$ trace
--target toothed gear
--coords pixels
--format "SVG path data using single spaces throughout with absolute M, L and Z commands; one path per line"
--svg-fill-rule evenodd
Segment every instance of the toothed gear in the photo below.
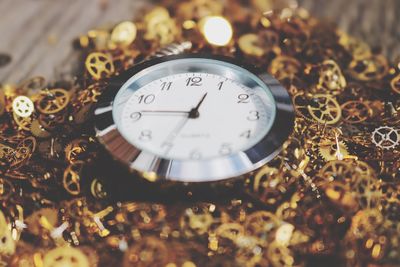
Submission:
M 67 144 L 64 150 L 66 158 L 69 162 L 72 162 L 78 159 L 79 159 L 80 156 L 87 151 L 88 147 L 89 144 L 87 140 L 79 138 L 77 139 L 76 139 Z
M 399 146 L 400 138 L 400 134 L 398 129 L 394 129 L 393 127 L 386 126 L 382 126 L 377 128 L 372 132 L 371 138 L 372 142 L 378 147 L 382 149 L 387 150 L 394 149 L 398 144 Z
M 323 141 L 319 143 L 318 148 L 319 154 L 325 161 L 338 160 L 337 152 L 337 146 L 336 142 L 332 141 Z M 339 147 L 340 153 L 342 156 L 344 158 L 349 155 L 348 148 L 345 142 L 341 141 L 339 141 Z
M 65 146 L 64 150 L 65 156 L 68 162 L 72 163 L 76 161 L 86 159 L 86 160 L 94 156 L 95 154 L 96 148 L 96 144 L 95 140 L 91 137 L 87 136 L 82 136 L 82 137 L 75 139 L 71 141 Z

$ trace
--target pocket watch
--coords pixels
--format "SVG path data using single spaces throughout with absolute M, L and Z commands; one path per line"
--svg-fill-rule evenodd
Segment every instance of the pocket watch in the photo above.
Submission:
M 287 91 L 279 82 L 268 74 L 264 73 L 233 58 L 216 55 L 192 54 L 181 54 L 154 58 L 137 65 L 109 81 L 109 85 L 99 100 L 95 113 L 95 126 L 98 139 L 108 153 L 130 171 L 152 181 L 201 182 L 213 182 L 242 176 L 262 166 L 275 157 L 293 129 L 294 123 L 294 109 Z

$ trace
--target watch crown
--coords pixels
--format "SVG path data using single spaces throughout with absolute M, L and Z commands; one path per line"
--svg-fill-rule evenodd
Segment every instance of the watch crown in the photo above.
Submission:
M 192 47 L 192 43 L 189 41 L 184 41 L 186 42 L 176 43 L 172 43 L 168 45 L 161 48 L 148 57 L 148 59 L 150 59 L 167 56 L 181 54 L 191 49 Z

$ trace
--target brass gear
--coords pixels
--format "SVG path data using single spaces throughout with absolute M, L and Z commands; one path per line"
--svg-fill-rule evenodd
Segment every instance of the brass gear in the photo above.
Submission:
M 70 93 L 63 89 L 57 88 L 55 89 L 47 90 L 42 93 L 44 94 L 40 96 L 36 103 L 36 107 L 38 111 L 42 114 L 53 114 L 57 113 L 61 111 L 68 106 L 68 105 L 70 101 Z
M 70 194 L 74 196 L 79 195 L 81 191 L 81 187 L 80 183 L 81 179 L 81 173 L 84 165 L 84 161 L 77 161 L 75 162 L 70 164 L 65 170 L 63 176 L 63 185 L 65 190 Z
M 391 85 L 392 91 L 396 93 L 396 94 L 400 94 L 400 74 L 396 76 L 391 80 Z
M 314 94 L 311 102 L 307 105 L 307 109 L 310 115 L 313 119 L 319 123 L 324 124 L 336 124 L 341 119 L 342 113 L 341 109 L 335 97 L 327 94 Z
M 15 113 L 13 113 L 13 118 L 19 129 L 27 131 L 30 131 L 30 126 L 32 122 L 32 117 L 21 117 L 19 116 Z
M 15 253 L 16 247 L 16 242 L 12 237 L 12 233 L 8 223 L 2 211 L 0 211 L 0 245 L 1 243 L 0 250 L 0 255 L 11 255 Z
M 26 219 L 26 224 L 27 222 L 29 232 L 37 236 L 40 235 L 44 228 L 48 231 L 51 231 L 57 225 L 58 221 L 58 212 L 56 209 L 52 208 L 43 208 L 39 210 L 38 210 L 33 213 Z
M 347 123 L 351 124 L 355 124 L 360 123 L 365 121 L 372 115 L 372 111 L 366 103 L 362 101 L 356 100 L 354 101 L 348 101 L 341 105 L 342 113 L 342 119 Z
M 39 120 L 33 120 L 30 126 L 30 130 L 33 136 L 40 138 L 47 138 L 51 136 L 51 133 L 49 132 L 41 125 Z
M 69 142 L 66 146 L 64 150 L 65 154 L 65 156 L 68 162 L 72 163 L 76 161 L 81 160 L 87 157 L 89 153 L 90 140 L 83 138 L 73 139 L 70 143 Z
M 328 161 L 340 159 L 340 157 L 345 158 L 349 156 L 350 156 L 347 145 L 344 141 L 339 141 L 339 152 L 338 150 L 338 146 L 336 142 L 327 140 L 321 140 L 319 144 L 318 145 L 318 151 L 320 156 L 326 161 Z
M 22 165 L 22 164 L 30 159 L 36 147 L 36 139 L 33 137 L 27 137 L 18 143 L 18 144 L 11 158 L 11 161 L 10 166 L 15 167 Z
M 95 80 L 99 80 L 103 77 L 107 77 L 114 73 L 115 69 L 112 59 L 110 55 L 99 52 L 94 52 L 90 54 L 87 56 L 85 63 L 86 68 L 89 73 Z
M 335 61 L 331 60 L 325 60 L 320 64 L 319 69 L 320 67 L 319 81 L 317 87 L 319 91 L 325 92 L 336 95 L 342 93 L 345 88 L 347 83 L 345 78 L 339 66 Z
M 43 260 L 43 267 L 59 267 L 63 266 L 80 267 L 89 267 L 89 261 L 86 255 L 79 249 L 65 246 L 66 247 L 60 247 L 53 249 L 46 253 Z
M 169 260 L 169 253 L 167 244 L 160 239 L 152 236 L 148 236 L 143 238 L 140 242 L 135 243 L 125 252 L 122 266 L 126 267 L 133 266 L 166 266 Z
M 0 179 L 0 201 L 5 200 L 11 196 L 11 195 L 15 193 L 15 189 L 13 184 L 8 180 L 1 178 Z

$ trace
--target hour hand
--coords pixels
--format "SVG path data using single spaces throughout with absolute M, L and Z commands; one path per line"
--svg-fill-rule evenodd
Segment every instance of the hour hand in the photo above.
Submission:
M 199 109 L 200 107 L 204 101 L 208 93 L 205 93 L 201 99 L 200 101 L 195 108 L 191 109 L 191 111 L 189 113 L 189 118 L 194 119 L 198 118 L 200 116 Z

